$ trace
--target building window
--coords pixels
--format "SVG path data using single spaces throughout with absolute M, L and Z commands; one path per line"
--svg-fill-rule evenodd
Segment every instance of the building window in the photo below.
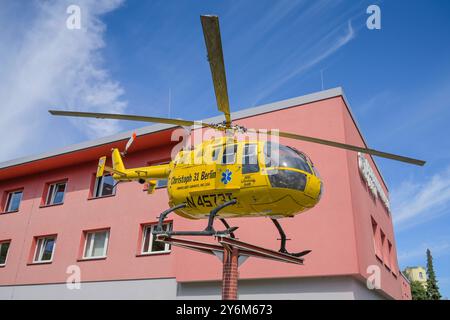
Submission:
M 161 179 L 157 180 L 157 182 L 155 188 L 166 188 L 168 184 L 168 179 Z
M 157 224 L 149 225 L 144 226 L 143 231 L 143 241 L 141 253 L 144 254 L 161 253 L 166 252 L 170 252 L 170 244 L 162 242 L 156 240 L 152 233 Z M 163 229 L 166 231 L 170 231 L 172 228 L 172 223 L 168 223 L 163 225 Z
M 5 242 L 0 242 L 0 266 L 5 266 L 7 258 L 10 245 L 10 241 L 3 241 Z
M 19 209 L 20 203 L 22 199 L 23 191 L 24 190 L 16 190 L 18 191 L 13 191 L 8 193 L 6 198 L 6 202 L 4 210 L 5 213 L 18 211 Z
M 55 248 L 56 238 L 55 236 L 50 236 L 48 237 L 43 237 L 37 238 L 36 244 L 36 248 L 33 262 L 35 263 L 46 262 L 50 262 L 52 261 Z
M 157 180 L 156 181 L 156 185 L 153 187 L 156 189 L 162 188 L 166 188 L 168 185 L 168 179 L 159 179 Z M 163 160 L 165 161 L 153 162 L 148 162 L 147 164 L 150 166 L 166 165 L 170 163 L 170 160 Z M 201 149 L 200 151 L 202 151 Z
M 395 257 L 393 249 L 393 245 L 392 244 L 389 240 L 387 241 L 388 245 L 388 253 L 389 267 L 391 271 L 395 274 L 396 274 L 396 268 Z
M 386 238 L 385 234 L 381 229 L 380 231 L 380 237 L 381 241 L 380 248 L 380 254 L 382 255 L 382 259 L 385 264 L 387 264 L 387 257 L 385 248 L 387 247 L 385 246 Z
M 49 185 L 45 204 L 46 205 L 62 204 L 64 200 L 65 190 L 66 192 L 66 186 L 67 182 L 60 182 L 58 183 L 54 183 Z
M 423 273 L 421 272 L 419 272 L 419 278 L 422 279 L 423 279 Z
M 113 175 L 108 174 L 101 177 L 96 178 L 95 182 L 93 195 L 95 198 L 107 196 L 112 195 L 114 195 L 116 190 L 116 183 L 112 176 Z
M 102 258 L 106 257 L 107 250 L 109 237 L 109 230 L 102 230 L 99 231 L 86 232 L 85 237 L 85 244 L 84 248 L 83 259 Z
M 372 228 L 373 242 L 374 247 L 376 256 L 378 256 L 381 260 L 382 258 L 382 251 L 381 253 L 378 237 L 378 225 L 376 221 L 371 217 Z

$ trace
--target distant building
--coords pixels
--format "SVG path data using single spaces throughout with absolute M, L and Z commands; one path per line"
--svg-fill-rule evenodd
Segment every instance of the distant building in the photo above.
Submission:
M 417 267 L 408 267 L 404 270 L 404 274 L 407 276 L 410 281 L 417 281 L 421 283 L 426 289 L 427 279 L 426 269 L 420 266 L 415 266 Z
M 410 281 L 406 275 L 405 276 L 404 272 L 400 272 L 401 277 L 400 277 L 402 293 L 402 299 L 405 300 L 412 300 L 412 295 L 411 290 Z

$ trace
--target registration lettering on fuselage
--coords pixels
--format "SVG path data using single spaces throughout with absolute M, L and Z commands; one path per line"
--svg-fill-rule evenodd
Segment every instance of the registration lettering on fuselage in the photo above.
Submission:
M 186 197 L 186 202 L 187 206 L 191 208 L 204 207 L 217 207 L 217 206 L 226 202 L 234 199 L 233 194 L 230 192 L 226 193 L 221 193 L 207 194 L 190 196 Z

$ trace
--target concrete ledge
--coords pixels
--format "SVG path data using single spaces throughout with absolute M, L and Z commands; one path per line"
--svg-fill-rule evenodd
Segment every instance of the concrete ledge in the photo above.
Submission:
M 53 284 L 9 286 L 0 286 L 0 300 L 21 299 L 28 299 L 37 300 L 50 299 L 54 300 L 99 299 L 110 300 L 127 299 L 164 300 L 186 299 L 195 300 L 221 300 L 221 282 L 177 283 L 175 278 L 151 279 L 90 282 L 81 283 L 81 289 L 68 289 L 65 283 Z M 244 300 L 332 300 L 353 300 L 357 299 L 368 300 L 378 300 L 383 298 L 378 292 L 370 290 L 360 281 L 351 276 L 342 276 L 338 277 L 321 277 L 245 280 L 239 280 L 239 299 Z

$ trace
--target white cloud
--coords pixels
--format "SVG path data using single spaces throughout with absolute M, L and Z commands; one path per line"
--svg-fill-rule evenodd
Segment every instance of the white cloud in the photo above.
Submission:
M 429 249 L 434 257 L 438 257 L 450 253 L 450 242 L 446 241 L 440 241 L 442 242 L 430 243 L 424 243 L 420 245 L 420 246 L 408 251 L 400 251 L 398 256 L 399 264 L 406 265 L 410 262 L 421 260 L 425 265 L 426 259 L 426 250 Z
M 0 59 L 7 62 L 0 71 L 0 106 L 2 114 L 0 121 L 0 134 L 5 137 L 0 161 L 37 151 L 33 147 L 40 144 L 48 146 L 42 139 L 48 138 L 52 129 L 64 122 L 58 122 L 47 113 L 48 109 L 81 109 L 91 111 L 123 112 L 127 104 L 122 98 L 124 91 L 120 84 L 111 77 L 103 63 L 101 49 L 105 47 L 104 36 L 106 28 L 100 16 L 121 6 L 122 0 L 82 0 L 80 1 L 55 1 L 27 2 L 3 5 L 0 15 Z M 121 129 L 115 121 L 106 121 L 72 120 L 80 132 L 91 138 L 108 135 Z M 67 6 L 75 4 L 81 7 L 81 30 L 66 29 Z
M 291 57 L 286 58 L 286 66 L 287 64 L 290 71 L 279 77 L 268 87 L 264 88 L 259 96 L 255 100 L 254 104 L 258 104 L 265 97 L 269 95 L 295 77 L 305 72 L 330 56 L 346 45 L 352 40 L 354 39 L 356 34 L 352 26 L 351 20 L 347 20 L 347 25 L 344 31 L 340 28 L 335 28 L 314 45 L 310 47 L 307 51 L 300 55 L 296 52 L 293 53 Z M 305 61 L 298 65 L 299 60 Z
M 391 192 L 391 196 L 393 207 L 393 211 L 394 223 L 401 228 L 406 228 L 434 218 L 450 210 L 450 166 L 448 168 L 434 175 L 429 179 L 424 179 L 420 181 L 408 181 L 404 182 L 397 188 Z

